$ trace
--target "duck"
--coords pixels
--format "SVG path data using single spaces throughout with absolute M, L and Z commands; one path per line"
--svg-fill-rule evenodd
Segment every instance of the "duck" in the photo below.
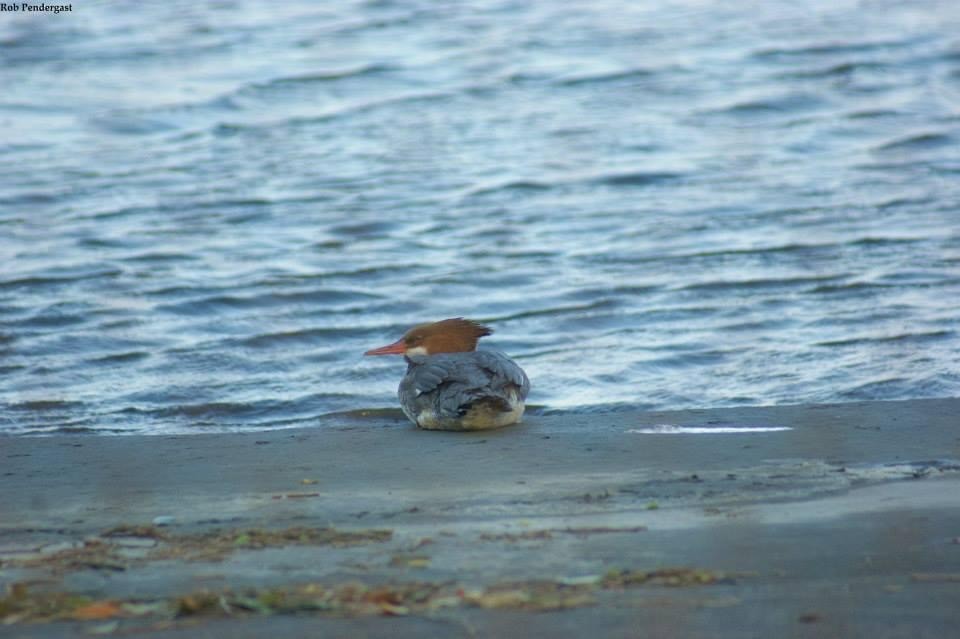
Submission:
M 492 335 L 493 329 L 474 321 L 459 317 L 413 326 L 396 342 L 366 351 L 364 356 L 402 355 L 407 363 L 407 370 L 399 385 L 398 394 L 403 413 L 418 427 L 425 430 L 476 431 L 496 429 L 519 423 L 525 410 L 525 401 L 530 391 L 530 382 L 522 368 L 501 351 L 476 348 L 481 337 Z

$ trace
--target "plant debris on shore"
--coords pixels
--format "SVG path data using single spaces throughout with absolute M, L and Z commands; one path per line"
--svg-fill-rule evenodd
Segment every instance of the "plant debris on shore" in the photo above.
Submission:
M 348 547 L 362 544 L 387 542 L 391 540 L 394 531 L 387 529 L 342 530 L 330 527 L 294 527 L 276 530 L 262 529 L 216 530 L 190 534 L 178 534 L 153 526 L 120 526 L 77 542 L 74 546 L 47 553 L 41 552 L 26 558 L 17 558 L 0 561 L 0 565 L 30 568 L 45 568 L 55 573 L 87 569 L 122 571 L 131 566 L 159 560 L 207 561 L 214 562 L 223 560 L 235 551 L 281 547 L 294 545 Z
M 604 574 L 570 579 L 543 579 L 498 583 L 476 589 L 448 582 L 414 582 L 372 585 L 353 582 L 334 584 L 311 583 L 282 587 L 197 592 L 168 598 L 117 600 L 97 600 L 88 596 L 62 592 L 34 591 L 24 583 L 13 584 L 0 600 L 0 622 L 7 625 L 24 622 L 123 620 L 139 618 L 172 621 L 187 617 L 225 617 L 306 613 L 351 616 L 428 614 L 439 609 L 472 606 L 490 609 L 512 609 L 534 611 L 558 610 L 595 604 L 596 593 L 642 586 L 676 587 L 708 585 L 731 581 L 721 573 L 691 568 L 670 568 L 650 571 L 613 569 Z

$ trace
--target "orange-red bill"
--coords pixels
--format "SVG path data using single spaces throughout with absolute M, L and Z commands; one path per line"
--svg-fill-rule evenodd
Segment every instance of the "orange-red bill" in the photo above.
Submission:
M 406 350 L 406 345 L 403 339 L 401 339 L 396 342 L 388 345 L 370 350 L 364 353 L 364 355 L 377 355 L 404 354 Z

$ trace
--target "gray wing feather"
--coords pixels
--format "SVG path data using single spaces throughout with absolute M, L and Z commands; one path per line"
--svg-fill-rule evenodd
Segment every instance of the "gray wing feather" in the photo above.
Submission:
M 412 385 L 416 395 L 427 393 L 436 389 L 443 381 L 448 374 L 448 367 L 441 362 L 430 362 L 412 369 Z
M 495 382 L 502 381 L 516 386 L 519 390 L 520 398 L 525 399 L 529 391 L 530 383 L 524 371 L 515 363 L 505 355 L 497 351 L 484 351 L 475 351 L 478 365 L 491 373 L 494 377 Z
M 429 407 L 439 416 L 452 417 L 458 415 L 462 407 L 482 397 L 506 397 L 508 392 L 514 388 L 521 399 L 525 399 L 530 389 L 529 380 L 521 368 L 500 352 L 484 350 L 466 353 L 441 354 L 412 360 L 407 374 L 401 383 L 399 392 L 402 405 Z

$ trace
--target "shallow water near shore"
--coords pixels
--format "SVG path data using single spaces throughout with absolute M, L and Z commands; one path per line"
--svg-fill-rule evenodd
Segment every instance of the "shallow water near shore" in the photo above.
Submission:
M 497 331 L 488 342 L 515 357 L 533 380 L 532 414 L 959 396 L 960 375 L 960 5 L 945 0 L 793 3 L 606 2 L 574 7 L 552 2 L 396 3 L 386 0 L 319 5 L 304 0 L 280 3 L 81 3 L 69 14 L 0 14 L 0 380 L 0 433 L 165 433 L 271 429 L 310 425 L 331 412 L 395 406 L 402 361 L 360 356 L 418 322 L 462 315 L 487 322 Z

